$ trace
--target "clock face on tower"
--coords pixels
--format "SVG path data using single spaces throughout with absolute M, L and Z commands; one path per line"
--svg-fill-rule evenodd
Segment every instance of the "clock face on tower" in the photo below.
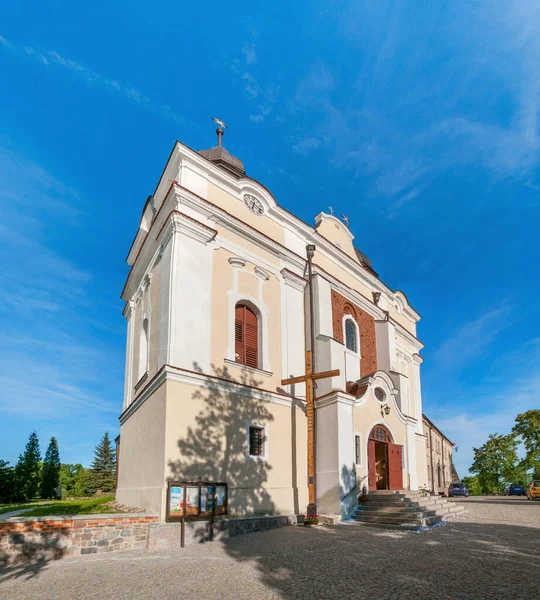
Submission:
M 264 212 L 264 208 L 261 202 L 254 196 L 249 194 L 244 194 L 243 200 L 245 204 L 254 214 L 258 215 L 262 215 Z

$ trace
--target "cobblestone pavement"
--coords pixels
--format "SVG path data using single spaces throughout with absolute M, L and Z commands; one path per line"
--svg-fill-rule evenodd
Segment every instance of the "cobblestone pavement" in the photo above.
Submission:
M 518 498 L 471 498 L 462 500 L 467 512 L 453 522 L 422 533 L 395 532 L 349 524 L 311 528 L 294 526 L 235 538 L 230 540 L 153 553 L 137 551 L 115 555 L 67 559 L 43 565 L 0 572 L 0 599 L 5 600 L 48 600 L 71 599 L 98 600 L 178 599 L 182 598 L 250 600 L 269 599 L 349 600 L 376 599 L 524 599 L 538 597 L 540 586 L 540 503 Z

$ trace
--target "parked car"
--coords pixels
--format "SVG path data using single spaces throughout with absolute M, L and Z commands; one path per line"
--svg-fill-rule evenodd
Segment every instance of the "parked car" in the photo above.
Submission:
M 504 489 L 503 494 L 509 496 L 514 495 L 525 496 L 527 493 L 523 485 L 519 484 L 510 484 Z
M 528 499 L 534 500 L 536 499 L 540 499 L 540 480 L 533 480 L 527 490 L 527 495 Z
M 459 482 L 460 483 L 453 483 L 449 485 L 448 492 L 448 497 L 458 496 L 462 496 L 469 497 L 469 491 L 467 487 L 463 483 Z

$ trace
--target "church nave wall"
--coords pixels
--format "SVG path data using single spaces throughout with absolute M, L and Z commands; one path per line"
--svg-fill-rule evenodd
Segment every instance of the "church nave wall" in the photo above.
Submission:
M 307 432 L 305 414 L 299 406 L 292 408 L 289 401 L 265 392 L 244 387 L 235 391 L 225 382 L 203 377 L 203 381 L 192 385 L 177 381 L 167 381 L 167 417 L 165 441 L 166 480 L 191 481 L 204 480 L 228 483 L 230 498 L 229 509 L 231 514 L 249 514 L 264 512 L 291 514 L 307 503 Z M 265 448 L 263 457 L 250 457 L 248 432 L 250 424 L 264 427 Z M 249 377 L 244 383 L 254 383 Z M 223 374 L 218 370 L 216 375 Z

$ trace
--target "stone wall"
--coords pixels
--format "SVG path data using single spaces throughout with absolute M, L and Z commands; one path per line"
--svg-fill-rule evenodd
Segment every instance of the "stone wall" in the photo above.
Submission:
M 69 556 L 121 551 L 147 547 L 148 524 L 157 522 L 158 516 L 142 513 L 130 514 L 43 517 L 33 518 L 21 517 L 0 521 L 0 566 L 14 562 L 29 562 L 35 560 L 50 560 Z
M 224 519 L 214 522 L 213 529 L 213 539 L 218 540 L 254 532 L 277 528 L 296 523 L 296 516 L 269 516 L 265 517 L 248 517 L 240 519 Z M 181 523 L 153 523 L 148 526 L 148 541 L 147 548 L 151 551 L 174 548 L 179 548 L 181 544 Z M 187 521 L 185 525 L 185 535 L 184 542 L 185 546 L 210 540 L 210 532 L 209 521 Z
M 42 517 L 34 518 L 14 517 L 0 522 L 0 567 L 16 563 L 55 560 L 66 556 L 89 555 L 139 549 L 157 550 L 180 547 L 181 523 L 158 523 L 158 516 L 145 513 L 131 514 Z M 269 516 L 267 517 L 250 517 L 239 519 L 223 519 L 215 522 L 213 528 L 213 540 L 276 528 L 295 523 L 297 517 L 287 516 Z M 185 529 L 185 545 L 209 540 L 209 521 L 187 521 Z

